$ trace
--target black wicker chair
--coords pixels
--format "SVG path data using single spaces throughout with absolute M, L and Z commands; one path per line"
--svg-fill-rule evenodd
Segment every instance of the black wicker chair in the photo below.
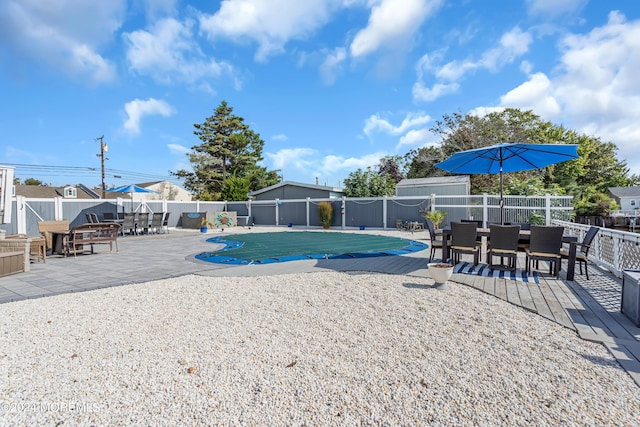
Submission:
M 576 260 L 579 264 L 580 274 L 583 274 L 582 265 L 584 264 L 586 279 L 589 280 L 587 263 L 588 261 L 588 254 L 591 247 L 593 241 L 595 237 L 599 231 L 599 227 L 591 226 L 587 232 L 582 242 L 576 244 Z M 569 252 L 566 248 L 561 248 L 560 253 L 562 259 L 569 259 Z
M 429 232 L 430 238 L 430 244 L 431 250 L 430 252 L 429 263 L 431 262 L 435 253 L 436 249 L 442 250 L 443 245 L 443 241 L 437 238 L 437 234 L 434 225 L 432 221 L 426 218 L 427 227 Z
M 515 272 L 517 263 L 518 251 L 518 243 L 520 230 L 520 226 L 502 225 L 490 224 L 489 244 L 489 248 L 487 252 L 487 261 L 490 270 L 497 268 Z M 493 264 L 493 257 L 500 256 L 500 265 Z M 507 258 L 508 264 L 504 266 L 504 258 Z
M 474 257 L 474 266 L 478 266 L 480 250 L 477 240 L 477 224 L 475 223 L 451 222 L 451 248 L 453 263 L 456 264 L 460 261 L 460 256 L 463 254 L 472 254 Z
M 559 277 L 561 258 L 560 252 L 562 245 L 562 239 L 565 229 L 561 226 L 549 226 L 531 225 L 530 245 L 526 250 L 526 270 L 528 273 L 531 269 L 531 263 L 536 260 L 536 269 L 539 265 L 540 260 L 549 262 L 549 274 L 553 274 L 555 277 Z

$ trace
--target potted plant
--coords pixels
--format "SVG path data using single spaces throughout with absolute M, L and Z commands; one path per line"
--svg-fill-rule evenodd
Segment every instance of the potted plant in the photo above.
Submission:
M 447 212 L 443 212 L 436 210 L 432 210 L 422 214 L 422 216 L 426 219 L 430 220 L 433 224 L 435 229 L 440 229 L 439 225 L 444 219 L 448 213 Z
M 327 201 L 323 201 L 318 204 L 319 212 L 320 222 L 324 229 L 328 229 L 333 221 L 333 207 L 331 203 Z
M 435 283 L 435 288 L 443 290 L 448 289 L 447 281 L 452 277 L 453 271 L 454 266 L 449 263 L 428 263 L 428 270 L 431 277 Z
M 209 219 L 205 216 L 201 218 L 200 227 L 201 234 L 202 233 L 207 233 L 209 227 L 213 227 L 213 224 L 208 220 Z

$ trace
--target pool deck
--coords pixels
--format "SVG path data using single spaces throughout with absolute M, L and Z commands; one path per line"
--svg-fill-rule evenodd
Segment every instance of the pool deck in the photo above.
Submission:
M 250 277 L 279 274 L 331 271 L 364 271 L 429 278 L 426 262 L 429 250 L 401 256 L 387 256 L 371 258 L 306 260 L 259 265 L 222 265 L 195 260 L 195 254 L 215 250 L 211 243 L 206 243 L 206 238 L 221 235 L 221 231 L 211 231 L 206 235 L 191 231 L 172 230 L 167 234 L 118 238 L 119 252 L 110 253 L 108 245 L 96 245 L 94 254 L 66 258 L 56 255 L 47 257 L 46 263 L 31 262 L 31 271 L 0 278 L 0 304 L 15 301 L 138 283 L 193 274 L 212 276 Z M 621 280 L 590 263 L 589 267 L 590 281 L 576 271 L 575 281 L 567 281 L 563 271 L 559 280 L 541 273 L 539 284 L 462 274 L 454 274 L 451 280 L 489 294 L 544 317 L 574 331 L 583 339 L 603 344 L 640 387 L 640 330 L 620 310 Z M 412 233 L 394 230 L 367 230 L 367 232 L 405 238 L 428 243 L 427 232 Z M 289 231 L 285 228 L 266 227 L 239 228 L 228 234 L 242 232 Z M 524 259 L 520 259 L 518 267 L 524 267 Z M 357 234 L 362 231 L 348 230 Z

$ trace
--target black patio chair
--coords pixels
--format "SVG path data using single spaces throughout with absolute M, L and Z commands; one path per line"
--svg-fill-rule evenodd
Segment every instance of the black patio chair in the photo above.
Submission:
M 591 226 L 588 230 L 582 242 L 576 244 L 576 260 L 579 264 L 580 274 L 583 274 L 582 269 L 582 265 L 584 264 L 586 279 L 589 280 L 588 271 L 588 254 L 591 247 L 593 241 L 599 231 L 599 227 Z M 561 248 L 560 253 L 562 259 L 569 259 L 569 253 L 568 249 Z
M 470 222 L 466 223 L 462 222 L 451 222 L 451 248 L 453 263 L 456 264 L 460 261 L 461 254 L 472 254 L 474 257 L 474 266 L 478 266 L 480 250 L 477 240 L 477 227 L 475 222 Z
M 553 274 L 555 277 L 559 277 L 561 259 L 560 250 L 562 246 L 562 240 L 564 232 L 564 227 L 560 226 L 549 226 L 531 225 L 531 232 L 529 246 L 526 250 L 526 271 L 530 272 L 532 262 L 536 261 L 536 269 L 539 269 L 539 261 L 547 261 L 549 264 L 549 274 Z
M 487 261 L 490 270 L 497 268 L 515 272 L 516 270 L 518 251 L 518 243 L 520 230 L 520 226 L 490 224 L 490 229 L 487 256 Z M 500 265 L 493 264 L 493 257 L 500 256 Z M 508 264 L 504 266 L 504 258 L 507 258 Z

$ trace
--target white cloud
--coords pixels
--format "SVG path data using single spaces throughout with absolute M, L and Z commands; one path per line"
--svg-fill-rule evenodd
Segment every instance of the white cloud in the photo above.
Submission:
M 372 7 L 367 27 L 359 31 L 354 38 L 350 46 L 350 52 L 353 57 L 360 57 L 368 55 L 382 48 L 393 49 L 407 49 L 411 43 L 411 39 L 427 17 L 439 8 L 442 2 L 438 0 L 404 0 L 400 2 L 396 0 L 382 0 Z
M 206 58 L 193 38 L 192 27 L 193 23 L 189 21 L 182 23 L 170 17 L 156 22 L 149 30 L 138 30 L 122 35 L 128 47 L 126 55 L 130 69 L 142 75 L 150 75 L 158 81 L 169 84 L 173 80 L 190 83 L 200 82 L 209 78 L 219 78 L 224 75 L 233 75 L 233 67 L 228 63 Z
M 132 134 L 136 135 L 140 133 L 140 121 L 144 116 L 153 115 L 160 115 L 164 117 L 170 117 L 174 112 L 173 108 L 167 103 L 161 100 L 157 100 L 153 98 L 149 98 L 148 100 L 135 99 L 132 101 L 125 104 L 125 110 L 128 117 L 123 126 L 126 131 Z
M 288 168 L 303 170 L 309 168 L 314 162 L 313 156 L 314 158 L 317 154 L 316 150 L 309 148 L 296 148 L 292 149 L 282 149 L 275 153 L 265 153 L 272 161 L 275 169 L 280 169 L 284 170 Z
M 412 90 L 412 95 L 414 100 L 426 102 L 433 101 L 445 95 L 457 92 L 461 86 L 457 83 L 447 84 L 443 84 L 439 83 L 430 88 L 426 87 L 422 82 L 418 81 L 419 82 L 414 83 Z
M 416 113 L 408 113 L 399 125 L 397 126 L 392 125 L 388 120 L 382 118 L 380 114 L 376 114 L 369 117 L 366 121 L 364 129 L 364 133 L 369 137 L 375 131 L 395 136 L 403 134 L 413 128 L 422 126 L 431 121 L 431 117 L 421 111 Z
M 144 5 L 148 19 L 152 21 L 153 20 L 158 19 L 158 17 L 171 15 L 175 12 L 178 0 L 140 0 Z
M 460 87 L 459 81 L 467 74 L 483 68 L 492 72 L 496 72 L 506 65 L 513 62 L 527 52 L 533 40 L 531 34 L 516 27 L 502 35 L 498 45 L 482 53 L 479 59 L 468 59 L 460 61 L 456 60 L 437 68 L 436 63 L 441 57 L 442 53 L 436 53 L 432 55 L 426 54 L 418 62 L 416 66 L 417 80 L 413 85 L 412 92 L 414 100 L 426 102 L 433 101 L 445 95 L 457 92 Z M 435 78 L 435 82 L 429 88 L 425 81 L 432 74 Z
M 527 0 L 528 12 L 532 15 L 539 15 L 547 17 L 556 17 L 565 14 L 575 13 L 584 7 L 588 2 L 588 0 L 564 0 L 560 1 L 556 0 Z
M 304 40 L 329 21 L 332 11 L 342 6 L 341 0 L 225 0 L 221 2 L 220 9 L 213 15 L 201 15 L 200 20 L 200 25 L 203 31 L 212 39 L 223 37 L 239 41 L 250 41 L 258 43 L 258 49 L 254 57 L 260 61 L 266 60 L 269 56 L 283 52 L 285 44 L 291 40 Z
M 167 148 L 170 150 L 171 154 L 180 155 L 184 155 L 192 151 L 188 148 L 180 144 L 173 143 L 169 143 L 168 145 L 167 143 Z
M 320 72 L 323 82 L 327 85 L 331 85 L 335 82 L 336 78 L 336 74 L 340 69 L 341 64 L 345 61 L 347 56 L 345 48 L 339 47 L 327 53 L 324 61 L 320 67 Z
M 387 154 L 383 152 L 377 152 L 375 153 L 367 154 L 361 157 L 350 157 L 346 158 L 341 156 L 331 155 L 327 155 L 322 159 L 321 166 L 313 171 L 312 176 L 324 177 L 329 176 L 333 176 L 337 173 L 347 173 L 360 169 L 365 169 L 370 166 L 374 166 L 378 164 L 381 158 Z
M 528 80 L 501 97 L 500 107 L 515 107 L 532 110 L 546 120 L 559 121 L 564 125 L 587 135 L 599 137 L 604 141 L 611 141 L 619 147 L 619 158 L 627 161 L 633 173 L 640 174 L 640 158 L 637 154 L 638 141 L 640 141 L 640 87 L 637 83 L 637 74 L 640 67 L 640 21 L 627 22 L 626 18 L 618 12 L 610 12 L 608 23 L 585 34 L 568 34 L 561 42 L 562 56 L 551 77 L 539 72 L 530 75 Z
M 288 140 L 288 137 L 284 134 L 278 134 L 271 137 L 271 140 L 278 141 L 284 141 Z
M 542 73 L 537 73 L 531 76 L 529 80 L 501 97 L 500 105 L 532 110 L 537 114 L 548 119 L 557 119 L 560 115 L 562 109 L 553 95 L 552 82 Z
M 429 141 L 435 137 L 433 135 L 428 129 L 424 128 L 422 129 L 417 129 L 411 130 L 401 137 L 399 143 L 395 146 L 396 151 L 403 149 L 415 147 L 422 146 L 426 145 Z
M 17 53 L 11 58 L 25 58 L 34 63 L 45 63 L 71 76 L 86 76 L 95 83 L 109 82 L 115 78 L 115 67 L 98 52 L 100 47 L 112 41 L 113 35 L 121 26 L 125 16 L 126 0 L 117 0 L 105 2 L 90 2 L 79 0 L 69 0 L 61 2 L 46 2 L 35 0 L 7 0 L 0 4 L 0 44 Z

